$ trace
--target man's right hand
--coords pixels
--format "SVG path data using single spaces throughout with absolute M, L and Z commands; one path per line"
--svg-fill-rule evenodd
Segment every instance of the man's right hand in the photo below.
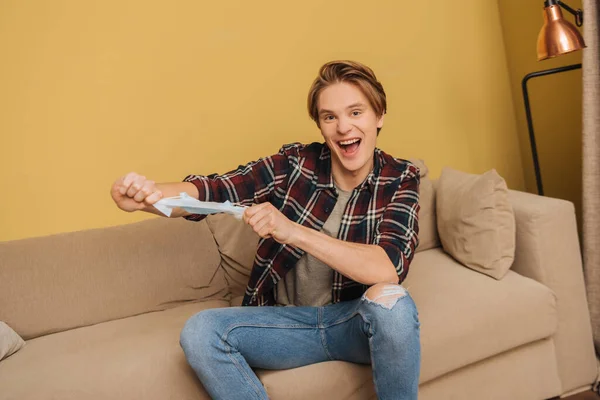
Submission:
M 163 196 L 162 191 L 158 189 L 155 182 L 134 172 L 131 172 L 126 175 L 116 180 L 111 189 L 111 195 L 117 206 L 122 210 L 129 212 L 142 210 L 152 212 L 150 208 L 154 209 L 153 204 L 160 200 Z

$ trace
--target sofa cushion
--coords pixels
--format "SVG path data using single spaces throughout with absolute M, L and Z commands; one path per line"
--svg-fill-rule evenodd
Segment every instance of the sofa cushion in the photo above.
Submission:
M 0 321 L 0 361 L 9 356 L 15 353 L 23 347 L 25 343 L 21 337 L 3 321 Z
M 426 177 L 421 179 L 419 191 L 419 203 L 420 207 L 419 214 L 419 244 L 416 249 L 415 253 L 435 248 L 442 246 L 441 245 L 437 227 L 436 204 L 436 194 L 434 184 L 429 178 Z
M 436 194 L 433 181 L 429 177 L 429 170 L 423 160 L 416 159 L 409 160 L 418 167 L 420 172 L 419 199 L 419 243 L 415 251 L 418 252 L 434 248 L 441 246 L 437 228 L 436 207 Z
M 429 169 L 423 160 L 419 159 L 411 159 L 410 162 L 416 165 L 419 170 L 419 175 L 421 182 L 419 185 L 419 244 L 414 252 L 423 251 L 436 248 L 441 246 L 440 239 L 437 228 L 437 221 L 435 205 L 435 187 L 433 182 L 429 176 Z
M 530 343 L 451 372 L 421 385 L 419 389 L 419 400 L 510 400 L 557 399 L 561 392 L 561 381 L 558 375 L 554 341 L 551 337 Z
M 454 371 L 429 382 L 421 384 L 419 388 L 419 400 L 437 400 L 441 399 L 460 400 L 480 399 L 491 400 L 522 399 L 542 399 L 553 398 L 561 393 L 552 339 L 544 339 L 514 349 Z M 288 370 L 278 371 L 256 370 L 271 400 L 293 400 L 316 399 L 339 400 L 376 400 L 371 370 L 370 366 L 338 361 L 330 361 Z
M 514 259 L 516 230 L 514 213 L 508 198 L 508 191 L 505 181 L 493 169 L 481 175 L 473 175 L 448 168 L 444 168 L 437 185 L 436 200 L 438 230 L 444 250 L 467 267 L 500 280 L 509 269 Z
M 528 343 L 549 337 L 555 333 L 557 328 L 556 298 L 553 292 L 544 285 L 511 271 L 501 280 L 495 280 L 465 268 L 440 249 L 433 249 L 416 254 L 411 266 L 411 270 L 404 284 L 416 303 L 421 324 L 422 363 L 421 382 L 426 382 L 446 373 Z
M 204 309 L 228 306 L 227 301 L 208 301 L 188 304 L 164 311 L 150 313 L 49 335 L 30 340 L 21 351 L 0 363 L 0 400 L 14 399 L 27 400 L 56 398 L 64 399 L 210 399 L 187 362 L 179 344 L 180 332 L 187 318 Z
M 266 370 L 255 370 L 256 374 L 260 379 L 268 394 L 270 399 L 277 400 L 301 400 L 308 399 L 351 400 L 376 399 L 370 366 L 357 364 L 341 361 L 329 361 L 292 369 L 276 371 Z
M 222 299 L 227 295 L 226 282 L 219 266 L 220 258 L 212 236 L 206 224 L 157 217 L 143 222 L 101 229 L 96 229 L 0 243 L 0 317 L 26 340 L 42 335 L 152 311 L 166 309 L 191 300 Z
M 239 296 L 244 294 L 253 264 L 254 259 L 258 246 L 259 237 L 250 226 L 228 214 L 215 214 L 207 217 L 206 220 L 216 243 L 221 256 L 221 266 L 230 289 L 233 296 Z

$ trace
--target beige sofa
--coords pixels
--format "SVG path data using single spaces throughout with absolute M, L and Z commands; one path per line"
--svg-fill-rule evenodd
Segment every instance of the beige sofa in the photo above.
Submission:
M 239 304 L 258 239 L 247 227 L 228 216 L 218 215 L 199 223 L 159 218 L 123 226 L 0 243 L 0 317 L 27 341 L 26 346 L 0 363 L 0 399 L 205 399 L 209 398 L 186 362 L 178 341 L 180 331 L 187 318 L 202 310 Z M 573 205 L 568 202 L 514 191 L 509 193 L 517 224 L 516 255 L 512 268 L 500 281 L 467 268 L 450 258 L 440 246 L 435 223 L 435 191 L 429 180 L 422 185 L 421 242 L 405 284 L 414 298 L 421 317 L 422 357 L 420 400 L 458 399 L 546 399 L 589 387 L 596 377 L 596 365 L 582 275 L 582 268 Z M 290 370 L 257 372 L 272 399 L 375 399 L 369 366 L 333 361 Z

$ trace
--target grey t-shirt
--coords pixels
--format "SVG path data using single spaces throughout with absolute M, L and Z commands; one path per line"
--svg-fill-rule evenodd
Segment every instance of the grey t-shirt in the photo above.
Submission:
M 295 267 L 286 274 L 278 283 L 276 287 L 276 297 L 278 305 L 313 306 L 323 306 L 331 303 L 332 297 L 333 271 L 330 267 L 316 258 L 306 252 L 297 263 Z M 333 238 L 337 238 L 343 214 L 352 192 L 348 191 L 343 191 L 337 188 L 338 196 L 335 206 L 323 227 L 322 232 Z

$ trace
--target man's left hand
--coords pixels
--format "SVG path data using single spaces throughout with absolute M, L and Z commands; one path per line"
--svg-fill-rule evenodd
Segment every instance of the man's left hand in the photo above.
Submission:
M 269 202 L 265 202 L 257 205 L 254 205 L 246 209 L 243 215 L 243 220 L 252 227 L 255 232 L 262 238 L 268 238 L 272 237 L 278 242 L 284 244 L 289 244 L 297 228 L 296 224 L 291 221 Z

